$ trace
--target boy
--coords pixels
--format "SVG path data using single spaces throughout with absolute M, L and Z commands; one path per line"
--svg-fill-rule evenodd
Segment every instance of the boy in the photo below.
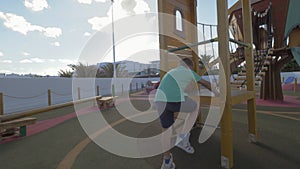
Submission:
M 196 73 L 192 70 L 194 66 L 193 62 L 189 58 L 185 58 L 181 60 L 180 66 L 170 70 L 166 74 L 161 81 L 156 94 L 154 100 L 156 104 L 158 112 L 160 115 L 160 119 L 163 130 L 165 132 L 163 138 L 163 146 L 170 148 L 171 141 L 172 129 L 168 130 L 174 123 L 174 112 L 194 112 L 197 108 L 198 104 L 188 97 L 185 92 L 190 85 L 196 82 L 200 83 L 202 85 L 211 91 L 211 86 L 209 82 L 203 79 Z M 182 139 L 176 146 L 182 149 L 188 153 L 193 154 L 195 149 L 190 145 L 189 139 L 190 133 L 188 132 L 185 134 L 178 134 Z M 175 169 L 175 166 L 171 152 L 169 150 L 164 153 L 164 157 L 163 162 L 161 169 Z M 195 116 L 191 116 L 187 118 L 195 118 Z M 194 115 L 197 115 L 198 112 L 195 112 Z

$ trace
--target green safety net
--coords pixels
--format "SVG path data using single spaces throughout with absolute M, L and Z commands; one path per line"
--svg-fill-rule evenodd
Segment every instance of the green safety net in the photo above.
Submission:
M 294 47 L 291 49 L 292 55 L 293 53 L 294 58 L 298 64 L 299 66 L 300 64 L 300 47 Z
M 300 25 L 299 9 L 300 7 L 300 0 L 289 0 L 289 6 L 287 18 L 285 30 L 285 34 L 284 34 L 286 38 L 289 35 L 293 28 L 294 28 L 298 25 Z

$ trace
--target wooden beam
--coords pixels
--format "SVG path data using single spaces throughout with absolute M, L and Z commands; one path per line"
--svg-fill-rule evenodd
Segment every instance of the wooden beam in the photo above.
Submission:
M 98 96 L 97 97 L 89 98 L 76 101 L 72 102 L 69 102 L 61 104 L 50 106 L 43 108 L 31 110 L 22 112 L 15 114 L 6 115 L 0 116 L 0 122 L 4 122 L 8 121 L 22 118 L 31 116 L 37 114 L 43 113 L 49 111 L 61 108 L 73 105 L 75 104 L 87 102 L 95 100 L 96 103 L 96 100 L 102 98 Z
M 235 90 L 231 91 L 231 93 L 232 95 L 230 100 L 231 100 L 232 105 L 234 105 L 246 102 L 247 101 L 254 98 L 255 96 L 255 92 L 253 91 L 248 91 L 244 90 L 242 91 L 238 90 Z M 219 106 L 224 103 L 221 103 L 221 99 L 219 97 L 215 98 L 214 99 L 212 103 L 212 100 L 213 96 L 200 96 L 200 103 L 203 105 L 208 105 Z
M 3 93 L 0 93 L 0 116 L 3 115 L 4 115 L 4 97 Z
M 236 11 L 236 8 L 240 6 L 240 1 L 237 1 L 235 4 L 228 9 L 228 14 L 230 15 L 235 9 Z
M 14 128 L 24 126 L 31 124 L 34 124 L 36 122 L 37 118 L 20 118 L 22 119 L 18 119 L 6 122 L 0 123 L 0 131 L 4 129 Z
M 253 44 L 252 22 L 251 5 L 250 0 L 242 0 L 242 8 L 244 35 L 244 39 L 245 43 L 249 44 Z M 248 105 L 247 103 L 248 111 L 248 127 L 249 137 L 250 141 L 255 142 L 256 142 L 257 138 L 256 121 L 256 103 L 255 98 L 248 100 Z M 254 76 L 254 61 L 253 52 L 252 48 L 245 48 L 245 58 L 247 67 L 246 68 L 247 89 L 249 91 L 255 91 Z
M 232 94 L 232 99 L 231 97 L 232 105 L 234 105 L 239 104 L 247 101 L 251 99 L 255 98 L 255 92 L 253 91 L 233 91 Z
M 228 0 L 217 0 L 217 4 L 218 28 L 219 49 L 220 63 L 220 70 L 219 81 L 223 84 L 220 84 L 220 98 L 225 101 L 225 106 L 223 114 L 221 121 L 221 166 L 224 168 L 233 168 L 233 156 L 232 133 L 232 107 L 231 98 L 230 75 L 231 75 L 230 68 L 230 62 L 229 57 L 230 59 L 229 46 L 229 34 L 228 29 L 229 31 L 228 14 Z
M 159 21 L 159 31 L 160 35 L 159 36 L 160 54 L 160 78 L 161 80 L 164 76 L 167 70 L 168 64 L 167 57 L 167 53 L 164 51 L 162 51 L 167 49 L 167 47 L 165 34 L 164 25 L 164 13 L 166 8 L 165 1 L 157 0 L 158 5 L 158 9 L 159 15 L 158 13 Z

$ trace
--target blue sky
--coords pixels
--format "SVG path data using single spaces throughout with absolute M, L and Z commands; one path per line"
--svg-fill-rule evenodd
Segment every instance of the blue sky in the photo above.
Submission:
M 24 74 L 31 73 L 43 75 L 56 75 L 60 69 L 66 69 L 68 64 L 77 63 L 82 50 L 92 36 L 106 24 L 110 23 L 110 12 L 111 8 L 109 0 L 59 0 L 54 1 L 46 0 L 0 0 L 0 73 L 15 73 Z M 157 5 L 156 0 L 115 0 L 115 20 L 125 16 L 131 12 L 137 13 L 150 12 L 157 12 Z M 216 24 L 216 9 L 214 0 L 198 0 L 198 18 L 199 22 Z M 229 0 L 229 5 L 233 4 L 236 0 Z M 122 60 L 122 58 L 117 58 L 117 60 Z

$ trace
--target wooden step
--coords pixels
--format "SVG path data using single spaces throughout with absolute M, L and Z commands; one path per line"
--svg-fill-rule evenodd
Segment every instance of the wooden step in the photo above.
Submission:
M 246 80 L 246 76 L 237 76 L 233 78 L 236 80 L 242 80 L 242 81 Z M 256 76 L 255 81 L 260 81 L 263 79 L 261 77 L 257 77 Z
M 264 65 L 270 65 L 272 63 L 268 60 L 267 59 L 264 63 Z
M 268 67 L 264 66 L 261 68 L 261 71 L 268 71 Z
M 267 55 L 266 58 L 266 60 L 271 60 L 272 58 L 272 56 L 271 55 Z
M 247 82 L 241 81 L 232 81 L 231 84 L 234 85 L 240 85 L 245 84 L 246 86 Z M 259 85 L 259 82 L 255 81 L 255 83 L 254 81 L 255 85 Z
M 232 90 L 247 90 L 246 86 L 244 84 L 244 86 L 233 84 L 230 85 Z M 260 86 L 258 85 L 256 85 L 255 88 L 256 91 L 259 91 L 260 90 Z
M 260 72 L 256 75 L 258 76 L 262 76 L 261 77 L 265 76 L 266 73 L 264 72 Z M 240 72 L 239 71 L 238 76 L 246 76 L 246 72 Z

